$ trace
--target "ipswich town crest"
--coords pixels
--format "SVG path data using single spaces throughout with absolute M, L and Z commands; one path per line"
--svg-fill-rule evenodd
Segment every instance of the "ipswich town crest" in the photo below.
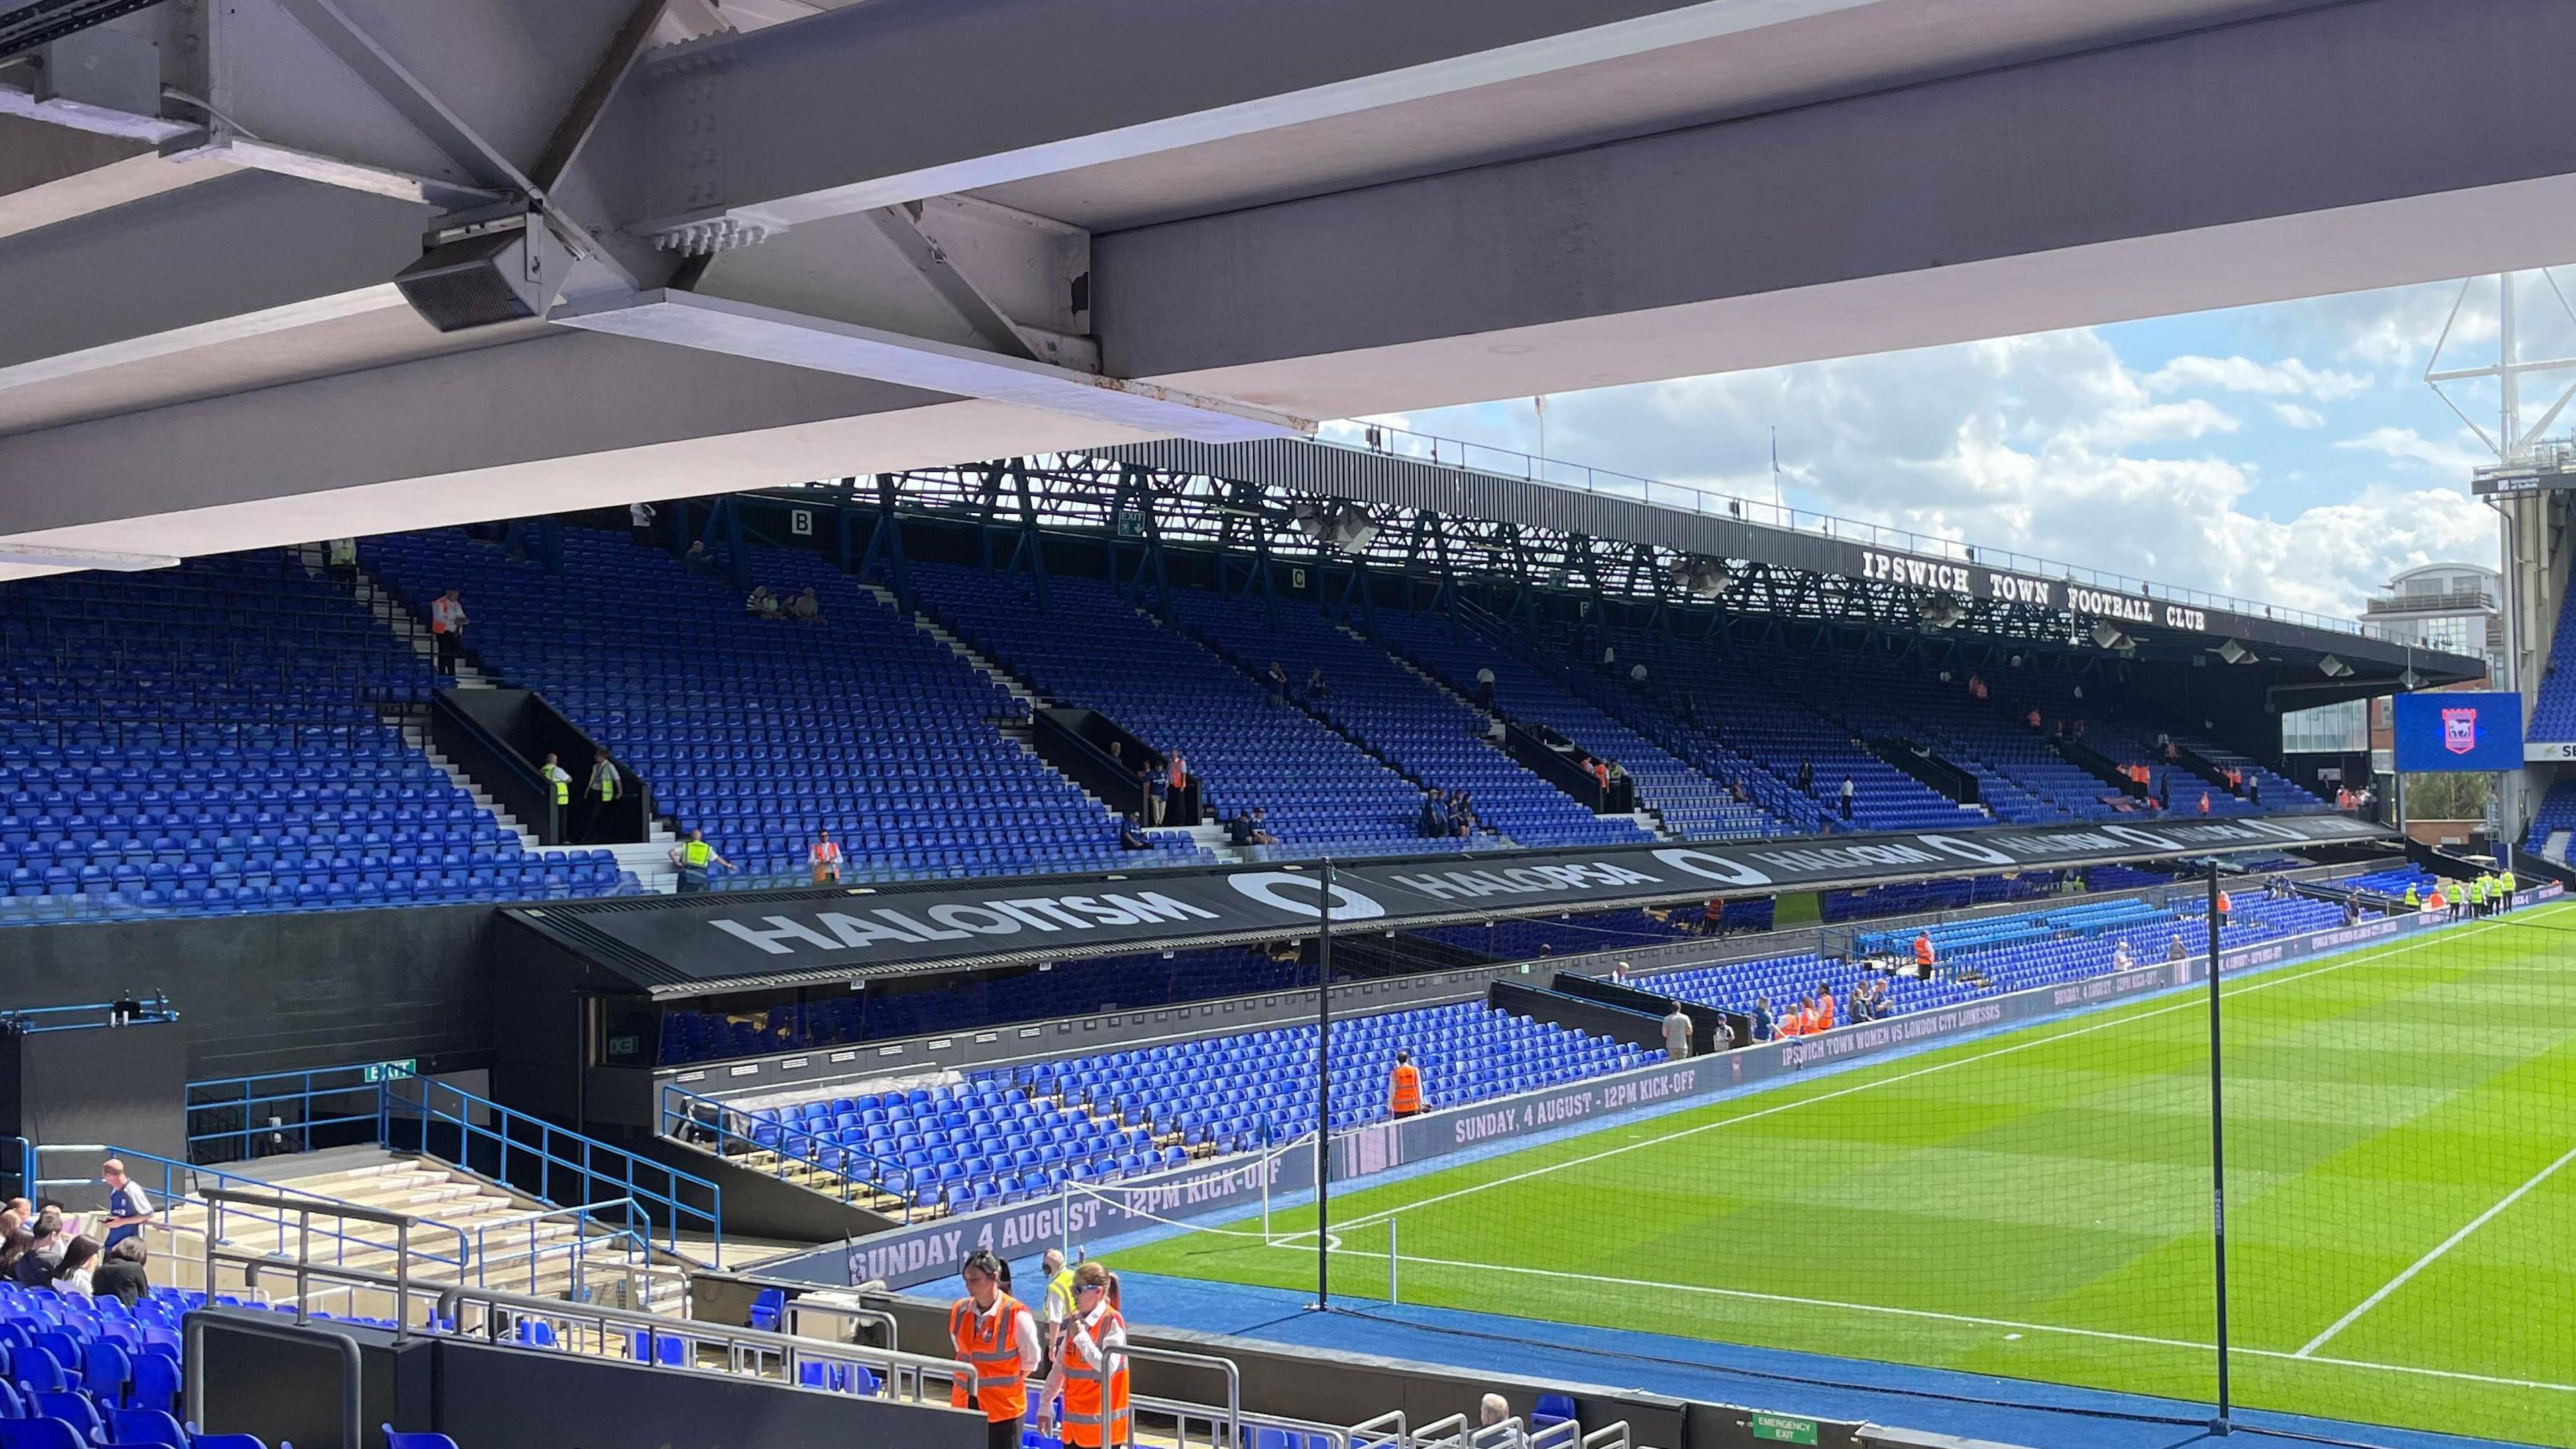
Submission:
M 2476 729 L 2477 711 L 2475 707 L 2445 708 L 2440 711 L 2445 749 L 2454 754 L 2467 755 L 2476 748 Z

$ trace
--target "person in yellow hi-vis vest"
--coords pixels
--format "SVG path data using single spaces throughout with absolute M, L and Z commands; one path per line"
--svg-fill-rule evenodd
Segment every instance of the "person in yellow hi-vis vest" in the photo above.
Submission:
M 597 749 L 586 783 L 584 794 L 585 811 L 579 831 L 580 843 L 595 843 L 600 837 L 599 818 L 621 795 L 622 779 L 619 770 L 605 749 Z
M 561 765 L 556 752 L 546 753 L 539 773 L 545 782 L 550 809 L 551 830 L 549 843 L 563 843 L 566 839 L 571 778 Z
M 669 853 L 671 862 L 678 873 L 678 893 L 696 893 L 708 890 L 710 866 L 718 864 L 733 870 L 733 863 L 723 857 L 704 839 L 700 830 L 692 827 L 680 844 Z
M 1041 1266 L 1045 1287 L 1040 1314 L 1041 1341 L 1046 1355 L 1042 1376 L 1052 1372 L 1055 1348 L 1061 1337 L 1061 1330 L 1075 1315 L 1073 1286 L 1074 1273 L 1060 1250 L 1051 1247 L 1042 1255 Z

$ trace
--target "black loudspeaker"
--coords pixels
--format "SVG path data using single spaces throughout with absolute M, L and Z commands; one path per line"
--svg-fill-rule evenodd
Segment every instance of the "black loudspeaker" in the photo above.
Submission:
M 541 316 L 560 287 L 569 257 L 542 222 L 530 217 L 526 226 L 485 232 L 432 246 L 393 280 L 415 311 L 442 333 Z
M 29 1197 L 50 1196 L 78 1210 L 103 1208 L 106 1190 L 94 1180 L 97 1164 L 54 1149 L 82 1145 L 103 1145 L 185 1162 L 186 1041 L 184 1024 L 160 1019 L 108 1027 L 103 1010 L 100 1025 L 0 1031 L 0 1137 L 21 1136 L 40 1149 L 43 1177 L 91 1180 L 85 1189 L 76 1182 L 25 1193 Z M 128 1171 L 158 1199 L 164 1174 L 157 1166 L 133 1161 Z

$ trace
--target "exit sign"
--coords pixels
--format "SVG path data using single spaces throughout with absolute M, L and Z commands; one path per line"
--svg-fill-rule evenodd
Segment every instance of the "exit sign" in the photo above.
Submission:
M 418 1073 L 416 1058 L 370 1064 L 364 1068 L 364 1080 L 370 1084 L 405 1078 L 417 1077 Z
M 1749 1421 L 1750 1436 L 1756 1440 L 1811 1446 L 1819 1443 L 1818 1424 L 1816 1420 L 1773 1414 L 1754 1414 Z

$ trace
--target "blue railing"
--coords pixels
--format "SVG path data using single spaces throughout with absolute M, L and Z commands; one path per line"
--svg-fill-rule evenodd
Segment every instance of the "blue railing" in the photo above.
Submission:
M 129 1177 L 151 1200 L 154 1218 L 166 1233 L 192 1232 L 174 1222 L 174 1210 L 188 1203 L 201 1187 L 274 1195 L 281 1191 L 272 1183 L 115 1144 L 32 1144 L 24 1137 L 0 1138 L 0 1146 L 13 1147 L 18 1171 L 1 1175 L 15 1179 L 28 1197 L 98 1185 L 97 1165 L 110 1156 L 121 1160 Z M 271 1253 L 295 1252 L 314 1262 L 345 1263 L 351 1254 L 393 1253 L 399 1245 L 391 1232 L 373 1238 L 363 1231 L 302 1222 L 286 1211 L 269 1214 L 234 1206 L 208 1209 L 205 1231 L 239 1247 L 267 1237 Z M 437 1242 L 450 1233 L 457 1239 L 451 1251 L 441 1252 L 414 1240 L 411 1257 L 460 1271 L 474 1258 L 466 1231 L 460 1226 L 426 1221 L 418 1225 Z M 347 1200 L 298 1188 L 291 1191 L 296 1198 L 338 1207 L 364 1206 Z M 79 1175 L 53 1175 L 44 1165 L 46 1157 L 80 1163 L 88 1170 Z
M 189 1089 L 187 1150 L 193 1162 L 228 1162 L 361 1143 L 423 1151 L 552 1203 L 623 1203 L 626 1227 L 677 1252 L 683 1232 L 704 1232 L 715 1262 L 721 1263 L 721 1188 L 712 1181 L 577 1133 L 435 1080 L 387 1068 L 346 1067 L 193 1083 Z
M 657 1130 L 665 1137 L 730 1160 L 769 1153 L 768 1176 L 791 1181 L 800 1170 L 809 1175 L 828 1174 L 838 1182 L 837 1191 L 803 1184 L 848 1202 L 861 1195 L 900 1198 L 901 1208 L 891 1215 L 906 1223 L 942 1204 L 917 1200 L 914 1171 L 828 1137 L 743 1111 L 718 1100 L 666 1083 L 661 1094 Z

